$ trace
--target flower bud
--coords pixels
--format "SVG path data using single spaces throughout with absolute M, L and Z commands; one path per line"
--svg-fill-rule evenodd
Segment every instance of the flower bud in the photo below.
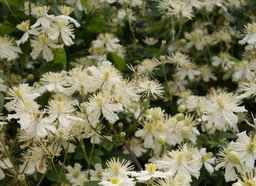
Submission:
M 121 132 L 120 135 L 121 137 L 125 137 L 126 135 L 126 133 L 125 132 Z
M 179 121 L 183 120 L 184 118 L 184 114 L 183 113 L 180 113 L 176 114 L 176 120 Z
M 166 138 L 164 136 L 160 136 L 157 138 L 157 142 L 162 145 L 166 144 Z
M 240 164 L 241 161 L 240 158 L 239 154 L 235 151 L 233 151 L 233 150 L 229 152 L 227 156 L 229 162 L 233 164 Z
M 184 126 L 183 128 L 182 126 L 181 133 L 183 137 L 187 137 L 189 133 L 189 128 L 186 126 Z
M 185 105 L 179 105 L 178 107 L 178 111 L 181 113 L 185 112 L 186 108 Z

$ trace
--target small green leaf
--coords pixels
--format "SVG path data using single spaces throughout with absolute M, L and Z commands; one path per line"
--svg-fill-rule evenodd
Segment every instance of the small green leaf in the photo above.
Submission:
M 126 63 L 124 59 L 116 54 L 112 52 L 109 52 L 107 56 L 108 60 L 112 61 L 113 62 L 115 67 L 120 71 L 121 71 L 125 70 L 126 66 Z
M 7 21 L 6 21 L 0 24 L 0 34 L 3 35 L 9 35 L 15 31 L 16 29 L 12 24 Z
M 0 0 L 0 2 L 2 2 L 8 5 L 13 5 L 21 7 L 23 7 L 24 3 L 23 1 L 17 0 Z
M 63 67 L 64 69 L 66 66 L 67 61 L 65 49 L 63 48 L 59 48 L 54 51 L 54 55 L 53 64 L 61 64 Z
M 10 81 L 10 79 L 4 74 L 0 72 L 0 78 L 4 80 L 5 81 L 11 82 Z
M 55 164 L 54 167 L 55 167 L 54 170 L 56 171 L 53 171 L 53 169 L 48 171 L 46 175 L 48 179 L 54 182 L 65 182 L 67 181 L 65 173 L 65 171 L 66 173 L 65 168 L 58 164 Z
M 85 183 L 84 182 L 84 186 L 98 186 L 99 181 L 90 181 Z
M 0 112 L 1 114 L 3 109 L 4 103 L 4 96 L 0 91 Z

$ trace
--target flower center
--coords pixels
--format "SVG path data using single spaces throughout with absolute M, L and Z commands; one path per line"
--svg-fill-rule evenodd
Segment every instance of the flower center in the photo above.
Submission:
M 153 175 L 155 173 L 156 169 L 156 165 L 152 163 L 148 164 L 145 165 L 146 169 L 150 175 Z

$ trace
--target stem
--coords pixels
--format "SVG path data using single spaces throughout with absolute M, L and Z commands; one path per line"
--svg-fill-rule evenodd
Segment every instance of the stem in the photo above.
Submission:
M 126 141 L 124 141 L 124 145 L 129 152 L 132 158 L 133 159 L 136 166 L 139 171 L 143 170 L 141 165 L 140 164 L 140 163 L 134 153 L 130 148 L 129 143 Z

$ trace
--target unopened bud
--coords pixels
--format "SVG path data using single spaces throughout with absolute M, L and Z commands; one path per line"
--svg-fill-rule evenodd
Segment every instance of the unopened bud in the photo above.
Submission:
M 121 132 L 120 135 L 121 137 L 125 137 L 126 135 L 126 133 L 125 132 Z
M 166 144 L 166 138 L 163 136 L 159 136 L 157 139 L 158 143 L 163 145 Z
M 240 164 L 241 161 L 240 158 L 239 154 L 235 151 L 230 151 L 227 156 L 229 162 L 233 164 Z
M 185 105 L 179 105 L 178 107 L 178 111 L 181 113 L 185 112 L 186 108 Z
M 186 126 L 184 126 L 183 128 L 182 126 L 181 133 L 183 137 L 187 137 L 189 133 L 189 128 Z
M 25 178 L 25 174 L 21 174 L 19 175 L 18 176 L 18 180 L 22 182 L 23 181 L 24 181 L 26 177 Z
M 33 81 L 34 79 L 34 75 L 32 74 L 28 74 L 26 78 L 28 82 L 29 81 Z
M 187 44 L 187 41 L 184 39 L 179 40 L 182 42 L 180 43 L 184 45 Z
M 179 121 L 183 120 L 184 118 L 184 114 L 183 113 L 180 113 L 176 114 L 176 120 Z
M 123 128 L 123 123 L 121 122 L 119 122 L 118 125 L 119 128 Z

